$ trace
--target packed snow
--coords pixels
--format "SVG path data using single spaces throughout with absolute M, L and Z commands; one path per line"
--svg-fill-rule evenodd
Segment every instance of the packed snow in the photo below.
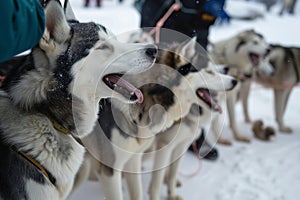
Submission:
M 254 138 L 251 129 L 251 125 L 244 122 L 240 102 L 236 107 L 238 125 L 243 134 L 248 136 L 253 140 L 248 145 L 234 140 L 231 132 L 226 123 L 222 134 L 233 142 L 232 146 L 215 145 L 220 154 L 218 160 L 213 162 L 204 160 L 199 161 L 196 156 L 189 152 L 184 155 L 180 167 L 178 177 L 183 185 L 176 191 L 186 200 L 299 200 L 300 176 L 300 107 L 299 102 L 300 88 L 296 86 L 290 97 L 284 118 L 287 125 L 293 128 L 293 134 L 280 133 L 275 122 L 273 107 L 273 91 L 254 84 L 251 91 L 249 103 L 250 113 L 252 120 L 263 118 L 265 125 L 276 127 L 276 136 L 269 142 L 264 142 Z M 253 1 L 227 0 L 226 10 L 231 14 L 240 15 L 250 13 L 254 10 L 263 13 L 264 17 L 251 21 L 233 20 L 228 24 L 214 25 L 210 30 L 209 39 L 214 42 L 232 36 L 245 29 L 253 29 L 262 34 L 268 42 L 288 46 L 300 46 L 300 2 L 296 6 L 296 14 L 279 16 L 280 5 L 276 4 L 268 14 L 263 5 Z M 94 21 L 103 25 L 116 34 L 120 34 L 139 28 L 140 14 L 133 8 L 131 0 L 126 0 L 121 4 L 116 0 L 104 0 L 101 8 L 96 8 L 92 0 L 89 8 L 83 8 L 83 0 L 71 0 L 75 14 L 80 21 Z M 70 200 L 94 200 L 105 199 L 101 186 L 99 182 L 87 181 L 67 199 Z M 151 176 L 150 172 L 143 175 L 144 199 L 148 199 L 147 189 Z M 163 187 L 161 195 L 162 200 L 167 198 L 166 187 Z M 123 189 L 125 195 L 125 199 L 129 199 L 125 181 Z M 150 164 L 146 162 L 143 166 L 150 168 Z

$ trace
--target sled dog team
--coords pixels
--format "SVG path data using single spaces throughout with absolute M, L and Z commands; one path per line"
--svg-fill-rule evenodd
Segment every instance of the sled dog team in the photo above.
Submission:
M 243 97 L 246 120 L 251 120 L 247 111 L 247 95 L 249 91 L 251 77 L 256 76 L 260 82 L 274 80 L 274 82 L 294 84 L 299 82 L 300 51 L 296 48 L 289 48 L 267 44 L 262 36 L 252 30 L 242 32 L 231 38 L 213 44 L 208 56 L 199 52 L 195 38 L 171 45 L 164 49 L 152 44 L 130 43 L 119 43 L 113 34 L 103 26 L 95 23 L 81 23 L 76 20 L 70 6 L 64 10 L 58 1 L 50 0 L 45 8 L 46 22 L 46 30 L 38 45 L 27 55 L 14 58 L 6 63 L 7 67 L 13 65 L 1 87 L 0 96 L 0 153 L 1 157 L 0 172 L 0 199 L 6 200 L 33 199 L 64 199 L 83 182 L 89 178 L 100 180 L 106 199 L 113 200 L 123 200 L 122 178 L 126 178 L 130 199 L 143 199 L 141 177 L 143 155 L 148 154 L 152 156 L 154 163 L 151 181 L 148 192 L 151 200 L 160 199 L 160 191 L 164 183 L 168 186 L 168 199 L 182 199 L 176 193 L 177 174 L 180 158 L 200 132 L 201 128 L 212 123 L 212 131 L 219 135 L 218 122 L 223 110 L 219 104 L 222 99 L 226 100 L 231 128 L 236 139 L 248 142 L 249 138 L 242 135 L 236 125 L 234 106 L 241 88 L 247 88 Z M 275 90 L 276 118 L 280 131 L 291 132 L 290 128 L 282 121 L 288 98 L 292 88 Z M 231 143 L 226 139 L 219 137 L 220 142 Z M 226 67 L 216 67 L 216 63 Z

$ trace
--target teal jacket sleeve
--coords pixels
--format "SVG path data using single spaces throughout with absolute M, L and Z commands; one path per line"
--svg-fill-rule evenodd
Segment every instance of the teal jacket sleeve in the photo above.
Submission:
M 20 53 L 33 47 L 38 43 L 44 31 L 45 25 L 45 18 L 43 9 L 40 4 L 39 0 L 0 0 L 0 62 L 2 62 L 9 59 L 15 55 Z

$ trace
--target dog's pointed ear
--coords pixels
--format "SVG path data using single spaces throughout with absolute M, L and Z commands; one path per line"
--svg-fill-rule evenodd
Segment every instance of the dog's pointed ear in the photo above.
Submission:
M 196 41 L 196 37 L 192 37 L 194 38 L 187 40 L 189 41 L 184 42 L 182 47 L 182 51 L 185 52 L 186 57 L 191 57 L 196 54 L 196 46 L 197 42 Z
M 68 39 L 70 35 L 70 33 L 69 35 L 71 29 L 68 24 L 62 7 L 61 6 L 59 1 L 51 0 L 47 5 L 44 11 L 45 12 L 46 24 L 46 28 L 43 36 L 40 42 L 40 47 L 45 50 L 50 48 L 50 49 L 54 48 L 54 43 L 62 43 Z
M 243 31 L 238 34 L 238 38 L 244 38 L 248 35 L 252 35 L 255 34 L 255 30 L 253 29 L 248 29 L 244 31 Z
M 68 21 L 78 21 L 76 18 L 72 8 L 69 0 L 65 0 L 64 3 L 64 10 L 66 17 Z

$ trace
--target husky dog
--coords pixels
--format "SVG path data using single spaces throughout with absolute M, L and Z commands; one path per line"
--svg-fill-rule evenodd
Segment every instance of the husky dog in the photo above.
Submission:
M 212 60 L 217 64 L 222 64 L 226 65 L 230 68 L 235 68 L 238 72 L 240 76 L 251 77 L 254 69 L 258 69 L 266 74 L 270 74 L 273 72 L 272 68 L 268 62 L 264 59 L 269 52 L 269 46 L 266 42 L 263 36 L 253 30 L 247 30 L 241 32 L 234 36 L 230 38 L 211 44 L 211 48 L 209 52 Z
M 194 39 L 169 47 L 168 50 L 160 50 L 157 59 L 157 63 L 149 70 L 136 76 L 127 76 L 126 78 L 136 85 L 140 85 L 140 88 L 144 95 L 144 100 L 142 104 L 135 104 L 125 105 L 116 100 L 105 100 L 101 101 L 102 105 L 99 116 L 99 126 L 94 130 L 92 134 L 83 139 L 83 144 L 98 143 L 91 146 L 101 148 L 88 151 L 97 159 L 93 159 L 91 166 L 91 174 L 92 178 L 97 177 L 100 181 L 107 199 L 119 200 L 123 199 L 121 183 L 122 172 L 127 180 L 130 197 L 136 200 L 143 199 L 141 179 L 141 170 L 142 157 L 145 151 L 152 145 L 156 138 L 155 135 L 164 131 L 174 125 L 174 122 L 182 119 L 189 113 L 190 109 L 193 104 L 199 105 L 208 109 L 218 110 L 221 108 L 210 99 L 209 91 L 220 91 L 232 89 L 236 85 L 236 80 L 229 76 L 221 75 L 220 80 L 216 82 L 217 73 L 211 68 L 206 68 L 209 64 L 208 59 L 196 51 L 196 42 L 194 37 Z M 82 167 L 83 170 L 77 175 L 82 178 L 82 174 L 87 174 L 90 169 L 87 165 Z
M 254 71 L 259 71 L 264 74 L 269 75 L 273 73 L 273 68 L 270 64 L 265 58 L 270 52 L 269 46 L 264 39 L 263 36 L 257 33 L 253 30 L 247 30 L 240 33 L 235 36 L 225 40 L 212 44 L 212 48 L 209 52 L 211 56 L 213 61 L 217 64 L 223 64 L 229 67 L 229 74 L 237 78 L 238 80 L 243 81 L 251 78 Z M 238 129 L 236 124 L 235 113 L 234 108 L 237 100 L 237 96 L 240 86 L 238 85 L 235 89 L 220 96 L 224 96 L 219 98 L 226 99 L 228 113 L 230 126 L 233 132 L 235 139 L 245 142 L 250 142 L 250 139 L 242 135 Z M 213 121 L 212 131 L 216 134 L 220 131 L 217 127 L 221 126 L 219 123 L 218 115 Z M 231 142 L 219 136 L 218 140 L 220 143 L 227 144 L 231 144 Z
M 165 178 L 168 190 L 168 199 L 183 199 L 175 194 L 175 190 L 177 182 L 177 175 L 180 159 L 183 154 L 188 148 L 196 138 L 198 138 L 201 132 L 199 130 L 204 127 L 210 126 L 211 119 L 216 115 L 223 112 L 222 111 L 221 107 L 215 105 L 218 105 L 215 99 L 218 94 L 211 92 L 209 96 L 206 96 L 206 101 L 215 106 L 211 106 L 210 105 L 210 109 L 194 104 L 191 107 L 189 112 L 187 116 L 176 122 L 170 128 L 163 132 L 157 135 L 155 140 L 156 144 L 157 151 L 155 154 L 154 166 L 154 170 L 152 173 L 152 178 L 150 184 L 149 190 L 150 200 L 156 200 L 160 199 L 160 191 Z M 220 73 L 218 73 L 214 70 L 210 70 L 215 72 L 215 83 L 212 82 L 208 84 L 217 84 L 220 80 Z M 230 88 L 226 88 L 226 92 L 234 88 L 234 87 Z M 210 65 L 207 69 L 211 69 Z M 223 69 L 218 69 L 218 71 L 221 70 L 223 71 Z
M 123 102 L 135 103 L 143 101 L 143 95 L 131 84 L 121 79 L 121 75 L 128 72 L 135 73 L 148 69 L 155 61 L 156 46 L 137 44 L 123 44 L 115 40 L 113 36 L 103 26 L 93 23 L 80 23 L 73 20 L 69 24 L 59 1 L 49 1 L 45 8 L 46 24 L 46 29 L 40 42 L 24 60 L 21 65 L 12 70 L 3 84 L 0 100 L 0 152 L 1 156 L 0 173 L 0 199 L 10 200 L 29 199 L 66 199 L 72 187 L 75 176 L 82 162 L 84 154 L 84 148 L 73 137 L 82 138 L 91 132 L 98 117 L 100 99 L 114 96 Z M 114 87 L 122 88 L 132 94 L 131 99 L 118 92 L 112 92 Z
M 289 97 L 294 86 L 300 82 L 300 48 L 292 47 L 286 47 L 278 45 L 271 45 L 271 51 L 266 60 L 275 68 L 275 73 L 271 76 L 266 76 L 258 73 L 254 79 L 257 82 L 261 84 L 269 87 L 274 88 L 274 101 L 275 115 L 279 130 L 282 132 L 286 132 L 288 133 L 293 132 L 291 128 L 285 125 L 283 118 L 286 108 Z M 243 104 L 245 119 L 248 123 L 251 121 L 249 116 L 248 107 L 248 97 L 250 90 L 250 81 L 242 83 L 242 88 L 243 94 L 241 97 Z

